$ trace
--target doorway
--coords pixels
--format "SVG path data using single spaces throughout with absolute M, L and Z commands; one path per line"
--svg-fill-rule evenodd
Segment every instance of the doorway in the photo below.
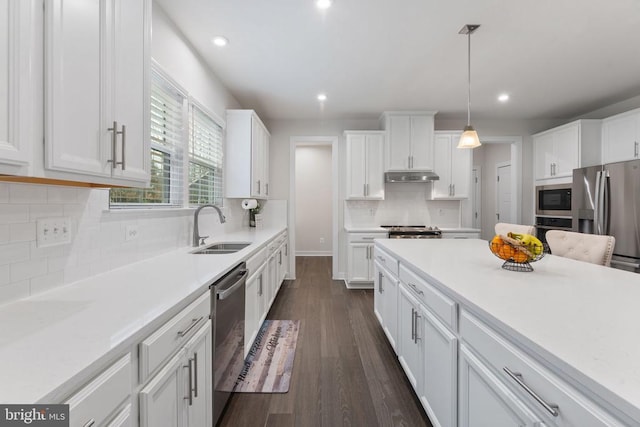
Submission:
M 512 206 L 512 196 L 511 173 L 511 163 L 498 163 L 496 166 L 497 187 L 496 188 L 496 222 L 501 222 L 512 223 L 514 222 L 511 216 Z
M 337 276 L 338 218 L 338 137 L 290 137 L 290 151 L 289 228 L 291 249 L 294 255 L 289 262 L 290 279 L 295 279 L 295 255 L 308 256 L 333 256 L 332 276 Z

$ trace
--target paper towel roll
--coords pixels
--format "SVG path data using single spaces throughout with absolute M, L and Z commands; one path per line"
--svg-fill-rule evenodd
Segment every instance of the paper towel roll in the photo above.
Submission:
M 252 209 L 256 208 L 258 204 L 256 200 L 254 199 L 245 199 L 243 200 L 242 201 L 242 208 L 246 210 Z

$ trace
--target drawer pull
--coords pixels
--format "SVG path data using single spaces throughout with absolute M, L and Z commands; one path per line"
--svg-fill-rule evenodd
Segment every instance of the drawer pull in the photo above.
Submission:
M 189 359 L 188 360 L 188 364 L 183 367 L 188 369 L 188 396 L 184 397 L 184 400 L 188 400 L 190 406 L 194 405 L 193 404 L 193 359 L 191 358 Z
M 91 418 L 93 419 L 91 419 L 82 426 L 84 427 L 91 427 L 95 425 L 95 419 Z
M 522 380 L 522 374 L 516 372 L 512 372 L 508 367 L 504 367 L 503 370 L 520 386 L 532 397 L 541 405 L 543 406 L 545 410 L 551 414 L 552 416 L 557 417 L 559 414 L 558 410 L 559 406 L 555 404 L 550 404 L 546 402 Z
M 383 264 L 386 263 L 386 259 L 383 257 L 379 255 L 377 257 Z
M 416 285 L 410 282 L 408 284 L 414 291 L 420 295 L 424 295 L 424 293 L 423 291 L 418 289 Z
M 192 319 L 192 323 L 183 331 L 178 331 L 178 333 L 177 333 L 179 337 L 183 337 L 189 333 L 196 325 L 200 323 L 200 322 L 204 317 L 205 316 L 201 316 L 201 317 L 196 319 Z

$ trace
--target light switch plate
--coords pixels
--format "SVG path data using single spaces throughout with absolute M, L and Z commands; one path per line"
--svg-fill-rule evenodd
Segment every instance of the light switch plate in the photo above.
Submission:
M 38 219 L 36 223 L 36 243 L 37 247 L 46 247 L 67 244 L 71 242 L 71 217 L 59 217 L 57 218 L 50 218 Z

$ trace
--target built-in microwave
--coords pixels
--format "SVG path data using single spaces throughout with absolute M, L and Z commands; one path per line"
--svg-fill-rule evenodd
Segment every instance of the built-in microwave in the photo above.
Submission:
M 536 186 L 536 215 L 565 216 L 571 216 L 571 193 L 572 191 L 571 184 L 558 184 L 554 185 Z

